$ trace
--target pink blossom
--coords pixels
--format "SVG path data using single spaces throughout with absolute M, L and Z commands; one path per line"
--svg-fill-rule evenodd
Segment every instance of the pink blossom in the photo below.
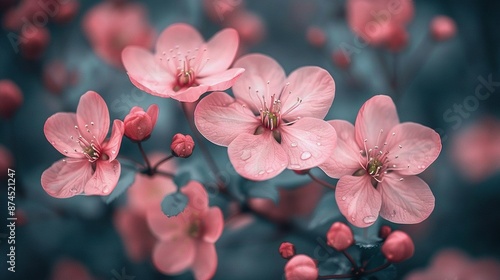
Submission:
M 228 146 L 229 159 L 237 172 L 244 177 L 253 180 L 266 180 L 274 177 L 285 169 L 300 170 L 312 168 L 322 163 L 330 156 L 336 144 L 336 134 L 334 129 L 322 120 L 326 115 L 333 101 L 335 92 L 335 82 L 327 71 L 318 67 L 303 67 L 292 72 L 286 79 L 284 71 L 276 61 L 269 57 L 259 54 L 251 54 L 240 58 L 234 66 L 245 68 L 245 72 L 233 86 L 234 98 L 223 92 L 215 92 L 200 101 L 195 111 L 195 123 L 198 129 L 209 141 L 222 146 Z
M 306 38 L 309 43 L 310 44 L 315 47 L 321 48 L 322 47 L 326 44 L 326 38 L 327 40 L 325 33 L 320 27 L 314 26 L 309 26 L 306 32 Z
M 44 132 L 47 139 L 57 150 L 67 158 L 58 161 L 42 173 L 41 185 L 49 195 L 59 198 L 65 198 L 80 194 L 89 195 L 108 195 L 115 188 L 119 178 L 121 170 L 120 164 L 116 157 L 119 151 L 124 131 L 123 122 L 119 120 L 114 121 L 110 139 L 106 140 L 110 124 L 109 112 L 106 104 L 100 95 L 92 91 L 87 91 L 80 99 L 76 113 L 57 113 L 48 118 L 44 126 Z
M 470 279 L 493 280 L 500 279 L 500 263 L 496 260 L 484 258 L 482 259 L 472 259 L 462 252 L 455 249 L 444 249 L 436 254 L 428 268 L 424 270 L 418 270 L 411 273 L 404 280 L 430 280 L 453 279 Z
M 52 269 L 50 280 L 65 280 L 69 279 L 76 280 L 90 280 L 97 279 L 92 276 L 87 268 L 81 263 L 77 261 L 69 259 L 62 259 L 57 262 Z
M 21 54 L 25 59 L 30 60 L 36 60 L 41 58 L 50 41 L 50 34 L 46 27 L 32 27 L 32 29 L 25 29 L 23 28 L 20 36 L 23 38 L 20 42 L 19 47 Z
M 22 104 L 24 99 L 23 94 L 20 88 L 11 80 L 6 79 L 4 80 L 0 80 L 0 98 L 2 101 L 0 104 L 0 117 L 7 119 L 12 118 L 18 110 Z
M 237 31 L 241 40 L 243 44 L 248 46 L 257 44 L 263 40 L 266 34 L 266 27 L 264 22 L 262 18 L 258 15 L 250 11 L 243 9 L 239 9 L 232 13 L 227 19 L 222 22 L 224 26 L 228 27 L 233 28 Z
M 308 256 L 304 255 L 296 255 L 286 264 L 285 269 L 285 275 L 287 280 L 316 280 L 318 277 L 318 269 L 316 265 L 315 261 Z
M 453 37 L 456 33 L 456 25 L 454 20 L 449 17 L 445 16 L 437 16 L 432 19 L 432 20 L 430 24 L 430 28 L 431 34 L 434 40 L 439 41 L 445 41 Z
M 225 90 L 232 86 L 237 78 L 243 73 L 244 69 L 238 68 L 227 69 L 232 63 L 238 48 L 239 39 L 237 33 L 234 29 L 224 29 L 213 36 L 206 44 L 199 32 L 190 25 L 179 23 L 169 26 L 162 32 L 156 44 L 156 52 L 153 54 L 142 48 L 133 46 L 125 48 L 122 54 L 122 60 L 132 83 L 140 89 L 156 96 L 175 99 L 184 102 L 194 102 L 204 93 L 208 91 Z
M 405 26 L 413 19 L 414 9 L 413 0 L 347 0 L 347 13 L 348 23 L 351 29 L 359 36 L 368 43 L 374 45 L 389 45 L 394 49 L 399 42 L 398 48 L 403 47 L 402 42 L 407 43 L 402 39 L 407 37 Z
M 168 217 L 156 209 L 149 210 L 147 217 L 149 226 L 151 230 L 160 241 L 156 245 L 153 252 L 153 263 L 158 270 L 165 274 L 178 274 L 189 268 L 193 271 L 195 278 L 200 280 L 205 279 L 211 279 L 215 273 L 218 261 L 214 243 L 218 240 L 222 232 L 224 224 L 222 212 L 218 207 L 208 207 L 208 197 L 206 192 L 202 185 L 195 181 L 191 181 L 180 191 L 187 196 L 189 201 L 184 211 L 176 216 Z
M 78 79 L 78 75 L 76 71 L 68 69 L 64 62 L 59 60 L 54 60 L 44 65 L 43 74 L 43 81 L 45 88 L 53 94 L 58 95 L 62 93 L 68 86 L 76 84 Z
M 337 203 L 342 214 L 354 225 L 358 227 L 367 227 L 374 223 L 379 215 L 383 218 L 395 223 L 408 224 L 420 223 L 428 217 L 434 208 L 434 197 L 428 185 L 416 175 L 425 170 L 438 156 L 441 150 L 441 143 L 439 135 L 430 128 L 412 122 L 400 123 L 395 106 L 390 97 L 382 95 L 378 95 L 368 100 L 362 107 L 359 112 L 354 126 L 346 121 L 334 120 L 329 122 L 338 132 L 338 146 L 328 160 L 319 167 L 330 177 L 339 178 L 335 194 Z
M 125 117 L 124 122 L 124 126 L 125 130 L 124 133 L 130 140 L 138 142 L 146 140 L 150 137 L 153 130 L 157 120 L 159 112 L 159 108 L 155 103 L 148 108 L 146 113 L 141 107 L 135 106 L 130 110 L 129 114 Z
M 147 12 L 144 6 L 138 3 L 114 3 L 110 0 L 97 5 L 87 12 L 83 20 L 83 29 L 91 44 L 96 54 L 107 63 L 119 68 L 123 67 L 121 58 L 121 54 L 125 47 L 130 46 L 135 46 L 149 49 L 153 44 L 156 32 L 152 26 L 148 23 L 147 16 Z

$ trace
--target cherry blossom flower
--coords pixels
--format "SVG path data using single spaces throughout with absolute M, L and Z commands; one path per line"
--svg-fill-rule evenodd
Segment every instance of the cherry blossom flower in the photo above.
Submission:
M 335 82 L 327 71 L 318 67 L 303 67 L 292 72 L 286 79 L 284 71 L 276 61 L 269 57 L 259 54 L 251 54 L 240 58 L 234 66 L 245 68 L 245 72 L 233 86 L 234 98 L 223 92 L 215 92 L 200 101 L 195 111 L 195 124 L 202 135 L 215 144 L 228 147 L 229 158 L 236 171 L 245 178 L 253 180 L 265 180 L 275 177 L 285 169 L 300 170 L 312 168 L 322 163 L 330 156 L 336 144 L 336 131 L 323 120 L 333 102 L 335 91 Z
M 152 209 L 147 213 L 148 224 L 151 230 L 160 241 L 156 245 L 153 252 L 153 262 L 156 268 L 163 273 L 168 274 L 178 274 L 189 268 L 193 271 L 195 278 L 200 280 L 205 279 L 211 279 L 216 271 L 218 261 L 214 243 L 218 240 L 222 232 L 224 223 L 222 213 L 220 209 L 216 207 L 209 207 L 207 193 L 201 184 L 195 181 L 191 181 L 185 186 L 180 191 L 187 196 L 189 201 L 184 211 L 176 216 L 168 217 L 156 209 Z
M 232 63 L 238 48 L 239 41 L 237 32 L 233 29 L 224 29 L 213 36 L 206 44 L 198 31 L 188 24 L 179 23 L 168 26 L 160 35 L 156 44 L 156 52 L 153 54 L 141 47 L 132 46 L 125 48 L 122 54 L 122 60 L 131 81 L 136 87 L 153 95 L 167 98 L 171 98 L 184 102 L 194 102 L 205 92 L 210 91 L 225 90 L 232 86 L 237 78 L 243 73 L 245 69 L 237 68 L 227 69 Z
M 413 0 L 403 0 L 399 1 L 387 0 L 347 0 L 347 13 L 348 23 L 351 29 L 359 36 L 368 43 L 374 45 L 389 45 L 393 50 L 396 46 L 399 49 L 406 45 L 407 32 L 405 26 L 412 20 L 414 12 Z M 395 46 L 398 41 L 401 45 Z
M 142 107 L 135 106 L 130 110 L 129 114 L 125 117 L 124 122 L 125 131 L 124 132 L 126 137 L 136 142 L 140 142 L 148 139 L 150 136 L 155 126 L 156 122 L 158 118 L 159 110 L 158 106 L 155 104 L 151 104 L 145 113 Z
M 130 46 L 135 46 L 149 49 L 153 45 L 156 33 L 153 27 L 148 23 L 147 16 L 147 12 L 144 6 L 138 3 L 114 3 L 110 0 L 97 5 L 87 12 L 83 20 L 83 29 L 91 44 L 96 54 L 107 63 L 118 68 L 123 68 L 121 54 L 125 47 Z
M 358 227 L 366 227 L 374 223 L 379 215 L 383 218 L 395 223 L 412 224 L 421 222 L 427 218 L 434 209 L 434 197 L 428 185 L 416 175 L 425 170 L 438 156 L 441 150 L 441 143 L 439 135 L 433 130 L 419 124 L 408 122 L 400 124 L 395 105 L 389 96 L 379 95 L 368 100 L 362 107 L 359 112 L 354 126 L 346 121 L 334 120 L 329 122 L 338 132 L 338 146 L 328 160 L 319 167 L 330 177 L 339 178 L 335 194 L 337 203 L 342 214 L 354 225 Z
M 116 187 L 121 171 L 121 166 L 117 158 L 124 131 L 123 122 L 119 120 L 114 121 L 110 139 L 105 139 L 109 129 L 110 121 L 107 105 L 100 95 L 92 91 L 88 91 L 80 99 L 76 113 L 57 113 L 48 118 L 44 126 L 44 132 L 47 139 L 52 145 L 56 149 L 67 158 L 58 161 L 42 173 L 41 181 L 42 186 L 49 195 L 58 198 L 65 198 L 80 194 L 89 195 L 108 195 Z

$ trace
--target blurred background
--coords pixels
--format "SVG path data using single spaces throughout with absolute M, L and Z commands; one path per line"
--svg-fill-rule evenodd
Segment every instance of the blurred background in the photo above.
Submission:
M 160 106 L 160 116 L 155 130 L 145 146 L 148 153 L 156 152 L 169 153 L 171 137 L 176 133 L 191 133 L 178 102 L 151 96 L 137 89 L 131 84 L 121 63 L 120 54 L 124 46 L 133 44 L 152 49 L 157 35 L 171 23 L 184 22 L 193 25 L 207 40 L 224 27 L 234 27 L 240 34 L 240 55 L 258 51 L 276 59 L 288 73 L 301 66 L 314 65 L 327 69 L 336 81 L 336 96 L 327 119 L 342 119 L 353 122 L 361 105 L 375 94 L 389 94 L 395 100 L 401 121 L 417 122 L 435 129 L 442 136 L 443 150 L 437 161 L 420 176 L 429 184 L 436 198 L 435 210 L 427 220 L 418 225 L 396 225 L 380 219 L 371 231 L 374 236 L 381 224 L 404 230 L 414 239 L 416 250 L 412 259 L 396 265 L 398 279 L 403 279 L 416 270 L 432 269 L 433 259 L 446 249 L 453 248 L 465 265 L 487 261 L 491 267 L 499 268 L 500 192 L 500 37 L 498 33 L 500 4 L 495 1 L 413 1 L 413 13 L 400 22 L 405 32 L 395 33 L 382 43 L 374 43 L 353 30 L 352 19 L 360 10 L 348 10 L 349 4 L 341 0 L 279 0 L 257 1 L 231 0 L 114 1 L 42 0 L 1 0 L 0 5 L 1 24 L 0 37 L 0 174 L 4 187 L 0 187 L 0 279 L 192 279 L 190 271 L 174 277 L 159 274 L 150 260 L 152 242 L 146 227 L 144 234 L 133 230 L 145 226 L 142 217 L 118 218 L 129 203 L 131 192 L 115 193 L 107 197 L 75 197 L 67 199 L 51 198 L 40 186 L 40 177 L 43 171 L 62 157 L 44 137 L 43 126 L 47 118 L 58 111 L 74 112 L 81 95 L 89 90 L 98 91 L 107 102 L 112 119 L 123 119 L 133 106 L 147 107 L 154 102 Z M 213 191 L 213 178 L 198 150 L 188 159 L 176 161 L 174 170 L 191 170 L 208 189 L 211 204 L 222 207 L 226 218 L 226 229 L 216 245 L 219 260 L 215 279 L 282 279 L 285 262 L 277 252 L 282 241 L 293 241 L 298 251 L 320 261 L 320 272 L 345 271 L 346 263 L 342 256 L 325 245 L 325 234 L 332 222 L 345 219 L 338 213 L 332 193 L 303 176 L 288 172 L 256 187 L 238 177 L 228 162 L 226 149 L 206 142 L 233 192 L 253 207 L 260 215 L 234 210 L 235 204 L 225 200 Z M 15 188 L 16 222 L 15 235 L 16 273 L 8 271 L 7 255 L 8 251 L 7 168 L 15 169 Z M 120 154 L 140 160 L 140 154 L 131 141 L 124 138 Z M 333 184 L 337 182 L 319 170 L 313 170 L 313 174 Z M 364 22 L 385 20 L 380 13 Z M 443 22 L 433 22 L 440 15 L 448 17 Z M 278 205 L 266 198 L 276 198 L 281 197 Z

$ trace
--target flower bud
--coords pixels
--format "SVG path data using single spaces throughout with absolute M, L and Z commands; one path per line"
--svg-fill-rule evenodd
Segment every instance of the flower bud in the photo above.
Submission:
M 379 237 L 384 240 L 389 236 L 392 231 L 392 230 L 389 226 L 385 225 L 381 227 L 379 231 Z
M 350 54 L 348 54 L 342 50 L 337 50 L 332 53 L 331 58 L 333 62 L 333 64 L 341 69 L 346 69 L 350 67 L 351 61 L 349 55 Z
M 279 252 L 281 256 L 285 259 L 291 259 L 296 253 L 295 247 L 292 243 L 288 242 L 282 242 L 279 248 Z
M 341 222 L 334 222 L 330 228 L 327 233 L 327 244 L 335 249 L 339 251 L 344 251 L 354 243 L 354 238 L 352 230 L 345 224 Z
M 174 156 L 184 158 L 190 157 L 195 147 L 195 143 L 190 135 L 185 135 L 178 133 L 173 136 L 172 140 L 171 149 Z
M 388 236 L 381 249 L 382 252 L 389 262 L 395 263 L 404 261 L 408 259 L 413 256 L 414 252 L 414 244 L 410 236 L 404 232 L 397 230 L 394 231 Z
M 16 112 L 23 102 L 23 95 L 20 89 L 15 83 L 10 80 L 0 80 L 0 117 L 7 119 L 10 119 Z
M 445 41 L 453 37 L 456 33 L 456 25 L 454 20 L 446 16 L 438 16 L 434 17 L 430 24 L 430 31 L 434 40 L 437 41 Z
M 129 114 L 125 117 L 124 122 L 125 131 L 124 132 L 125 136 L 134 141 L 138 142 L 146 140 L 149 138 L 158 118 L 158 114 L 159 110 L 157 105 L 153 103 L 148 109 L 146 113 L 142 108 L 136 106 L 132 108 Z
M 308 256 L 304 255 L 296 255 L 286 264 L 285 269 L 285 275 L 287 280 L 316 280 L 318 277 L 318 269 L 316 265 L 315 261 Z

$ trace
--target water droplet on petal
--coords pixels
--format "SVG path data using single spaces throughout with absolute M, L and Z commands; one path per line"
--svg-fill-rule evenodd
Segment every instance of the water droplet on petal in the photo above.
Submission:
M 104 186 L 103 190 L 101 191 L 106 194 L 109 193 L 109 189 L 108 186 Z
M 301 159 L 303 160 L 307 160 L 308 159 L 312 156 L 310 152 L 303 152 L 301 155 Z
M 292 169 L 299 169 L 302 167 L 298 164 L 291 164 L 290 167 Z
M 267 173 L 271 173 L 275 171 L 274 170 L 273 168 L 268 168 L 270 169 L 266 170 Z
M 319 142 L 315 143 L 318 145 L 316 146 L 321 146 L 321 143 Z
M 77 191 L 76 187 L 72 187 L 70 190 L 70 192 L 74 193 L 78 192 Z
M 351 216 L 351 221 L 353 222 L 357 221 L 356 220 L 354 216 Z
M 391 217 L 395 217 L 396 213 L 396 212 L 394 209 L 390 215 Z
M 297 147 L 298 144 L 296 142 L 292 142 L 291 145 L 291 147 Z
M 244 161 L 248 160 L 251 156 L 252 154 L 250 150 L 243 150 L 241 154 L 240 159 Z
M 366 216 L 363 220 L 363 222 L 367 224 L 371 224 L 375 222 L 377 218 L 374 216 Z
M 112 150 L 112 154 L 115 154 L 117 152 L 114 150 Z
M 260 170 L 258 173 L 258 175 L 262 175 L 266 172 L 264 170 Z
M 341 199 L 343 201 L 344 201 L 348 198 L 346 196 L 342 196 Z
M 50 144 L 55 145 L 55 142 L 53 141 L 50 142 L 52 143 Z

